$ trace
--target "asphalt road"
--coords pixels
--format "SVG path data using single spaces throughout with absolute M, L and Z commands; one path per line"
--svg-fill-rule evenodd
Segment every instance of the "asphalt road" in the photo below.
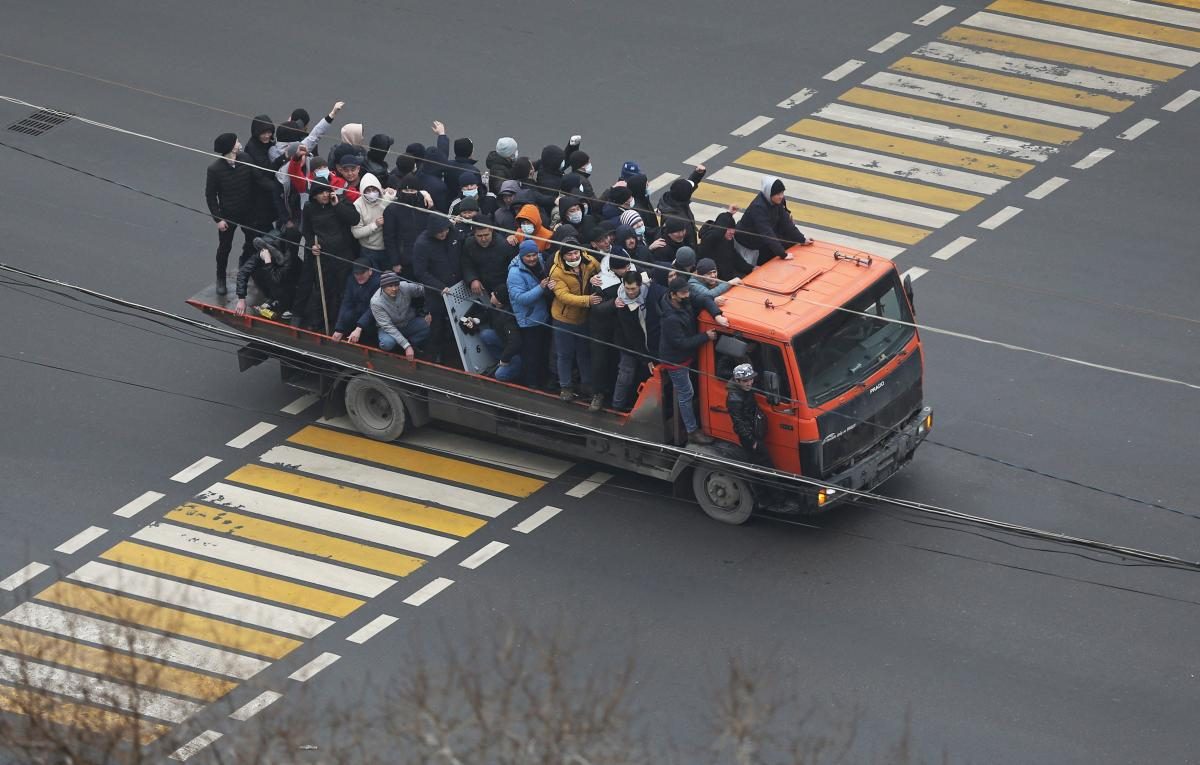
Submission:
M 655 732 L 691 741 L 700 735 L 702 702 L 730 655 L 745 657 L 834 718 L 858 717 L 854 757 L 871 760 L 902 736 L 907 714 L 917 752 L 958 762 L 1195 762 L 1194 706 L 1200 701 L 1197 575 L 1081 559 L 1058 546 L 955 527 L 887 507 L 849 508 L 810 527 L 764 519 L 736 529 L 719 526 L 685 503 L 663 500 L 660 485 L 621 475 L 580 500 L 560 494 L 592 470 L 580 464 L 519 508 L 556 504 L 565 511 L 529 535 L 488 527 L 510 549 L 470 574 L 441 559 L 349 620 L 356 629 L 376 612 L 401 616 L 400 623 L 364 646 L 323 635 L 260 678 L 286 695 L 267 715 L 285 713 L 298 685 L 286 675 L 324 650 L 343 658 L 305 688 L 324 704 L 390 664 L 414 636 L 434 634 L 465 644 L 495 621 L 568 625 L 590 641 L 581 671 L 611 672 L 629 655 L 644 669 L 633 693 Z M 480 159 L 498 135 L 516 135 L 524 155 L 582 132 L 600 189 L 632 158 L 650 174 L 687 172 L 681 160 L 715 142 L 729 147 L 707 164 L 718 169 L 769 136 L 729 134 L 757 114 L 771 117 L 777 133 L 985 6 L 967 2 L 926 26 L 912 24 L 935 4 L 849 0 L 837 4 L 665 2 L 639 9 L 536 1 L 501 10 L 482 4 L 296 3 L 290 9 L 229 3 L 28 4 L 6 9 L 0 40 L 0 94 L 205 150 L 220 131 L 247 132 L 250 115 L 264 110 L 280 121 L 299 104 L 316 116 L 336 99 L 348 102 L 344 117 L 407 142 L 430 139 L 433 118 L 474 139 Z M 1160 108 L 1200 82 L 1189 68 L 1001 191 L 896 256 L 901 269 L 926 269 L 916 284 L 918 321 L 936 327 L 1174 380 L 1200 383 L 1195 230 L 1198 102 L 1173 113 Z M 147 520 L 113 518 L 112 511 L 147 490 L 163 492 L 160 513 L 195 492 L 166 478 L 203 455 L 238 459 L 224 443 L 260 420 L 279 426 L 261 445 L 277 444 L 320 413 L 281 414 L 295 396 L 265 367 L 238 375 L 229 346 L 68 302 L 30 287 L 3 284 L 1 487 L 0 578 L 34 560 L 68 572 L 102 547 L 67 555 L 52 549 L 89 525 L 126 538 Z M 1195 389 L 926 331 L 926 396 L 938 411 L 933 440 L 884 493 L 1031 526 L 1196 559 L 1200 481 L 1194 469 L 1200 418 Z M 205 157 L 72 120 L 36 138 L 0 132 L 8 182 L 0 190 L 1 261 L 172 311 L 211 278 L 212 221 L 149 195 L 201 209 Z M 435 575 L 456 579 L 455 585 L 419 609 L 400 602 Z M 233 723 L 211 714 L 185 724 L 197 733 L 209 726 L 236 737 Z M 1024 195 L 1051 176 L 1070 180 L 1043 200 Z M 977 225 L 1007 205 L 1021 214 L 992 231 Z M 977 240 L 949 260 L 930 257 L 961 235 Z M 822 79 L 849 58 L 866 62 L 842 82 Z M 1116 135 L 1144 118 L 1160 123 L 1132 142 Z M 897 30 L 912 36 L 884 54 L 867 50 Z M 1117 151 L 1088 170 L 1071 166 L 1102 146 Z M 806 86 L 818 94 L 786 111 L 775 105 Z M 32 109 L 0 102 L 5 126 Z

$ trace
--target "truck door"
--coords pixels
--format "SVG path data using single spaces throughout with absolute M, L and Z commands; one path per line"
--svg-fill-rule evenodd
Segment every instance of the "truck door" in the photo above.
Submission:
M 700 411 L 702 424 L 712 437 L 738 444 L 726 406 L 727 384 L 735 365 L 749 362 L 759 374 L 755 387 L 762 390 L 763 372 L 774 372 L 778 377 L 780 388 L 780 402 L 774 406 L 769 405 L 764 392 L 755 393 L 759 406 L 766 416 L 767 425 L 765 438 L 775 466 L 782 470 L 799 473 L 800 469 L 796 427 L 798 406 L 792 399 L 793 384 L 788 367 L 784 347 L 772 341 L 742 336 L 740 340 L 745 351 L 739 355 L 718 352 L 719 341 L 705 345 L 705 370 L 713 374 L 702 374 L 700 384 Z

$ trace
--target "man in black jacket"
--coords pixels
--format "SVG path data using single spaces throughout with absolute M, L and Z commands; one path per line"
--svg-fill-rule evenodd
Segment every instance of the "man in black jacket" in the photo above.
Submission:
M 657 209 L 660 219 L 660 225 L 665 226 L 667 221 L 673 219 L 682 221 L 686 226 L 686 235 L 684 241 L 687 245 L 694 247 L 698 245 L 695 218 L 690 206 L 692 194 L 706 173 L 706 167 L 702 164 L 697 166 L 687 179 L 681 178 L 674 180 L 660 198 Z
M 508 243 L 507 238 L 486 225 L 474 226 L 473 234 L 464 244 L 461 266 L 463 280 L 476 298 L 487 301 L 493 307 L 508 306 L 507 278 L 509 266 L 517 251 L 516 247 Z M 492 220 L 482 215 L 475 221 L 482 224 L 491 224 Z
M 753 388 L 757 374 L 750 363 L 741 363 L 734 368 L 731 379 L 727 386 L 727 399 L 726 406 L 736 435 L 742 448 L 744 461 L 766 467 L 774 467 L 764 440 L 766 429 L 766 418 L 759 406 Z
M 277 222 L 282 226 L 287 217 L 283 203 L 282 189 L 275 176 L 276 170 L 286 162 L 286 156 L 271 160 L 270 153 L 275 144 L 275 126 L 268 114 L 262 114 L 253 118 L 245 151 L 253 165 L 252 217 L 250 224 L 260 235 L 264 235 L 272 229 Z M 238 264 L 240 265 L 255 254 L 254 250 L 244 249 Z
M 238 301 L 235 307 L 235 313 L 241 315 L 245 313 L 249 282 L 253 280 L 265 302 L 257 308 L 259 315 L 269 318 L 290 310 L 300 265 L 295 257 L 278 238 L 268 236 L 257 237 L 252 241 L 257 253 L 242 264 L 237 273 L 235 288 Z
M 652 285 L 643 284 L 641 274 L 627 269 L 623 275 L 618 295 L 613 304 L 616 315 L 616 329 L 614 341 L 621 348 L 612 398 L 613 408 L 619 411 L 627 411 L 633 406 L 632 396 L 639 382 L 654 373 L 654 361 L 647 342 L 652 326 L 648 324 L 648 305 L 652 297 Z
M 738 223 L 734 243 L 739 254 L 752 266 L 760 265 L 774 258 L 792 259 L 786 250 L 793 244 L 807 245 L 812 243 L 797 228 L 786 205 L 783 181 L 775 177 L 767 176 L 763 178 L 760 192 L 746 209 Z
M 351 227 L 359 222 L 359 214 L 353 205 L 334 194 L 329 186 L 315 182 L 310 184 L 309 201 L 304 207 L 302 231 L 307 249 L 307 255 L 297 294 L 296 314 L 301 314 L 310 329 L 325 331 L 330 328 L 338 313 L 343 287 L 356 253 Z M 323 279 L 327 318 L 323 315 L 320 294 L 315 289 Z M 318 262 L 321 268 L 319 278 L 317 268 Z
M 208 208 L 219 233 L 218 246 L 216 252 L 216 295 L 227 295 L 227 275 L 228 259 L 237 227 L 242 226 L 245 239 L 242 254 L 253 253 L 253 240 L 257 234 L 248 228 L 252 218 L 252 190 L 254 170 L 249 157 L 243 153 L 235 133 L 223 133 L 214 140 L 214 152 L 221 156 L 208 166 L 206 174 L 205 197 Z
M 430 289 L 425 290 L 425 308 L 432 318 L 431 325 L 431 339 L 428 347 L 435 363 L 441 363 L 450 333 L 446 305 L 442 296 L 461 280 L 459 260 L 456 253 L 451 253 L 449 237 L 451 225 L 447 218 L 436 214 L 428 216 L 427 229 L 418 236 L 413 246 L 413 278 Z
M 663 295 L 660 307 L 660 330 L 659 355 L 672 385 L 680 417 L 687 432 L 687 439 L 690 444 L 708 445 L 713 443 L 713 439 L 701 430 L 693 407 L 694 389 L 692 384 L 690 366 L 698 350 L 706 343 L 716 339 L 716 330 L 698 331 L 696 317 L 692 310 L 687 277 L 675 276 L 669 281 L 667 293 Z
M 365 258 L 361 258 L 354 263 L 351 275 L 347 279 L 332 337 L 336 341 L 344 340 L 351 343 L 359 343 L 372 347 L 377 346 L 376 323 L 370 307 L 370 301 L 379 288 L 380 274 L 372 269 L 369 262 Z

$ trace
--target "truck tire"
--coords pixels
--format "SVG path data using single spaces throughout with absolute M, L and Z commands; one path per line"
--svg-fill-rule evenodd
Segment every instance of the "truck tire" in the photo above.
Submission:
M 744 524 L 751 516 L 755 506 L 755 499 L 749 483 L 743 478 L 720 470 L 699 465 L 693 470 L 692 485 L 695 496 L 704 512 L 710 517 L 718 521 L 733 525 Z
M 386 442 L 394 441 L 402 435 L 407 423 L 407 419 L 402 398 L 398 391 L 386 382 L 368 374 L 359 374 L 350 379 L 346 384 L 344 398 L 347 413 L 350 419 L 360 433 L 373 439 Z

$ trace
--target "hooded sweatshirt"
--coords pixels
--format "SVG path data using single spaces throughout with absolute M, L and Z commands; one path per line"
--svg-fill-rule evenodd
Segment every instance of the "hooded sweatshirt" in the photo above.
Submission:
M 383 217 L 389 202 L 396 196 L 394 190 L 389 189 L 385 192 L 382 185 L 374 174 L 367 173 L 360 179 L 359 190 L 365 194 L 353 203 L 359 215 L 359 223 L 353 226 L 351 231 L 362 247 L 373 250 L 385 250 L 383 225 L 376 223 L 377 219 Z M 365 192 L 373 188 L 381 192 L 380 198 L 373 202 L 366 199 Z
M 518 209 L 516 216 L 518 223 L 523 219 L 534 224 L 534 233 L 531 237 L 520 231 L 518 226 L 517 241 L 518 245 L 527 238 L 532 238 L 536 243 L 540 251 L 545 252 L 551 245 L 550 241 L 553 237 L 553 232 L 543 225 L 541 212 L 537 206 L 532 204 L 526 204 Z
M 279 165 L 271 160 L 270 151 L 274 143 L 275 126 L 268 115 L 263 114 L 252 118 L 251 132 L 244 148 L 246 154 L 257 168 L 253 173 L 252 214 L 256 221 L 264 221 L 281 217 L 282 207 L 282 190 L 274 176 Z M 273 137 L 265 144 L 259 140 L 260 133 L 270 131 Z
M 370 141 L 370 147 L 367 152 L 367 158 L 365 163 L 364 172 L 375 175 L 378 179 L 385 179 L 388 173 L 387 154 L 394 142 L 390 135 L 380 133 L 373 136 Z
M 700 242 L 697 253 L 697 259 L 711 258 L 717 265 L 719 278 L 725 280 L 748 275 L 754 268 L 735 251 L 732 240 L 726 238 L 725 233 L 727 229 L 735 229 L 737 225 L 732 214 L 728 212 L 721 212 L 712 223 L 706 223 L 701 231 Z
M 736 241 L 744 248 L 759 251 L 758 265 L 777 257 L 784 257 L 792 244 L 802 244 L 807 240 L 795 225 L 785 202 L 776 206 L 770 199 L 770 190 L 778 178 L 766 175 L 762 181 L 761 190 L 746 209 L 737 227 Z
M 366 156 L 366 149 L 363 138 L 363 125 L 359 123 L 348 123 L 340 129 L 341 143 L 334 146 L 329 155 L 328 163 L 331 168 L 336 168 L 340 159 L 349 154 L 358 154 L 365 162 Z

